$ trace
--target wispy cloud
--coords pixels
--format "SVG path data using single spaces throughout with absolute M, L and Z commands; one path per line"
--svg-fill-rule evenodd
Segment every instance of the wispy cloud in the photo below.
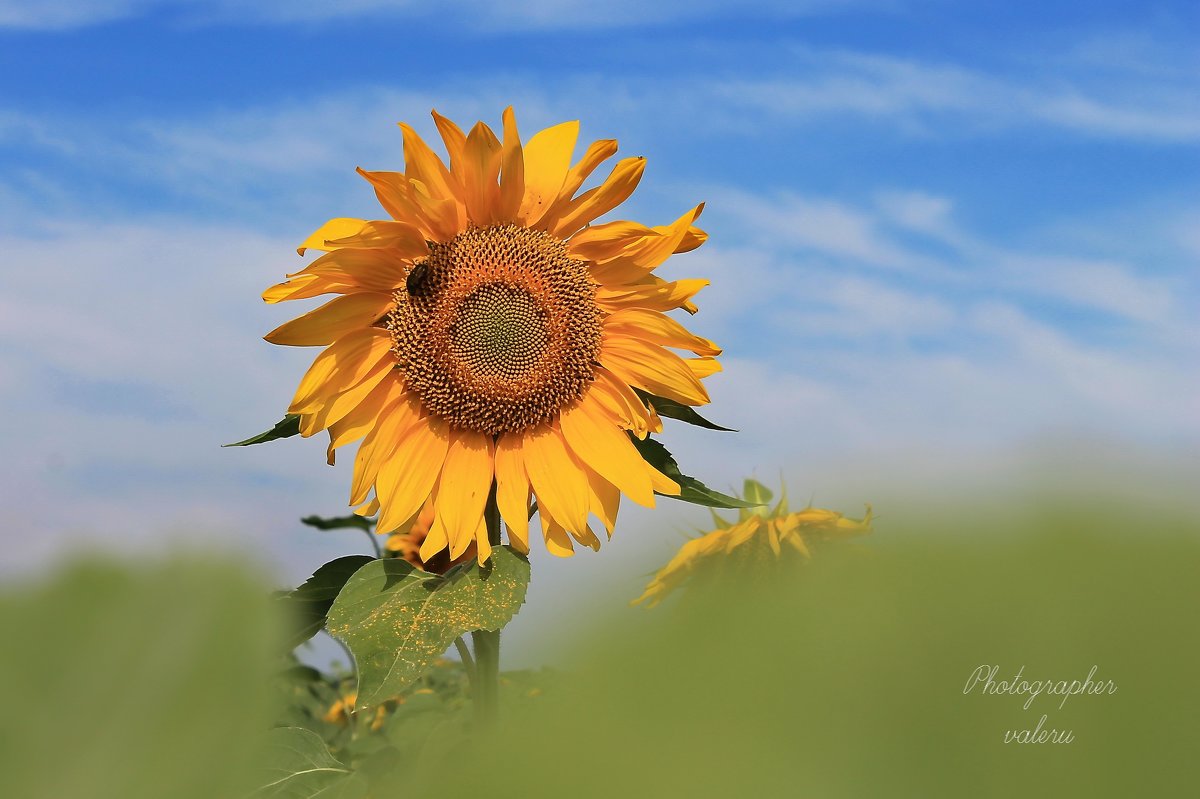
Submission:
M 724 106 L 802 124 L 840 114 L 894 120 L 912 134 L 939 137 L 997 133 L 1015 128 L 1038 127 L 1059 128 L 1098 137 L 1173 142 L 1200 141 L 1200 94 L 1193 74 L 1136 73 L 1119 82 L 1101 79 L 1087 72 L 1063 72 L 1050 79 L 1036 71 L 1003 71 L 991 73 L 951 63 L 941 63 L 862 52 L 795 49 L 796 69 L 791 75 L 736 79 L 717 83 L 712 90 Z
M 640 27 L 684 19 L 691 21 L 723 17 L 734 13 L 729 5 L 719 0 L 664 0 L 650 4 L 633 0 L 614 0 L 601 4 L 579 0 L 518 0 L 504 4 L 480 0 L 450 0 L 435 4 L 418 0 L 346 0 L 334 4 L 320 0 L 264 0 L 250 4 L 221 0 L 45 0 L 34 6 L 17 0 L 0 1 L 0 27 L 45 30 L 77 28 L 135 17 L 150 11 L 165 12 L 188 24 L 286 24 L 323 22 L 344 19 L 397 19 L 454 18 L 454 24 L 473 30 L 548 30 Z M 869 0 L 755 0 L 739 4 L 736 13 L 743 18 L 787 18 L 829 12 L 856 6 L 887 7 L 887 3 Z

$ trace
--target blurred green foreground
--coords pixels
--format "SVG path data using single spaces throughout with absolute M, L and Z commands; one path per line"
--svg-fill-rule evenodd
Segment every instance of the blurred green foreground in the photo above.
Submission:
M 378 729 L 369 777 L 334 793 L 281 784 L 257 796 L 539 796 L 840 797 L 1187 796 L 1200 792 L 1196 723 L 1199 713 L 1200 522 L 1164 511 L 1040 504 L 1018 526 L 968 515 L 920 529 L 890 527 L 883 508 L 874 535 L 854 547 L 829 548 L 786 580 L 684 594 L 651 611 L 624 607 L 629 597 L 596 597 L 594 619 L 580 619 L 576 640 L 563 642 L 563 663 L 536 691 L 510 681 L 501 723 L 482 743 L 445 735 L 449 727 L 397 711 Z M 0 591 L 2 725 L 0 729 L 0 796 L 22 799 L 238 797 L 271 780 L 261 764 L 264 732 L 287 713 L 276 701 L 279 622 L 265 598 L 269 589 L 232 564 L 177 561 L 146 566 L 80 565 L 39 586 Z M 1034 697 L 963 691 L 980 665 L 998 666 L 995 679 L 1058 680 L 1112 680 L 1115 694 Z M 1043 729 L 1071 730 L 1071 743 L 1005 743 L 1005 732 L 1034 729 L 1045 714 Z

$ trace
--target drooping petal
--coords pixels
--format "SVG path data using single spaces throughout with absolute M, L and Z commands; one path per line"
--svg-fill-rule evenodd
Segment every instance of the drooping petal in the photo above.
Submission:
M 592 469 L 585 466 L 585 472 L 588 478 L 589 490 L 589 506 L 591 513 L 601 521 L 610 540 L 614 529 L 619 507 L 621 493 L 619 489 Z
M 418 421 L 398 443 L 391 456 L 381 469 L 375 484 L 381 502 L 382 512 L 377 528 L 377 532 L 389 532 L 396 529 L 416 512 L 428 497 L 439 476 L 449 444 L 449 433 L 445 421 L 430 415 Z
M 585 527 L 588 513 L 588 491 L 585 478 L 558 431 L 543 423 L 524 432 L 522 446 L 526 470 L 530 479 L 540 507 L 544 507 L 569 530 L 580 530 Z
M 548 511 L 540 505 L 538 513 L 542 529 L 544 541 L 548 551 L 552 554 L 559 557 L 571 557 L 574 553 L 574 547 L 571 536 L 565 530 L 562 525 L 555 521 Z
M 311 311 L 276 328 L 263 338 L 273 344 L 293 346 L 325 346 L 342 336 L 354 330 L 370 326 L 387 313 L 394 303 L 390 293 L 361 292 L 336 298 Z
M 653 487 L 645 463 L 625 433 L 597 403 L 587 395 L 582 402 L 561 412 L 560 419 L 564 438 L 572 451 L 602 477 L 639 504 L 649 507 L 654 507 Z
M 355 459 L 350 496 L 350 505 L 358 504 L 364 500 L 375 483 L 381 469 L 391 458 L 399 443 L 419 420 L 413 398 L 402 395 L 392 399 L 380 412 L 376 425 L 369 431 L 360 445 Z
M 521 446 L 522 436 L 518 433 L 504 433 L 497 439 L 495 453 L 495 476 L 497 483 L 497 502 L 499 510 L 508 530 L 511 544 L 528 553 L 528 538 L 529 480 L 526 474 Z
M 329 425 L 330 442 L 327 448 L 327 463 L 334 465 L 334 451 L 341 447 L 363 438 L 379 423 L 383 409 L 390 405 L 404 393 L 405 381 L 399 372 L 393 370 L 389 376 L 385 377 L 359 405 L 338 421 Z
M 474 540 L 476 528 L 482 518 L 493 478 L 493 445 L 490 436 L 470 431 L 454 431 L 451 436 L 438 485 L 437 517 L 444 526 L 451 545 L 451 558 L 459 557 Z

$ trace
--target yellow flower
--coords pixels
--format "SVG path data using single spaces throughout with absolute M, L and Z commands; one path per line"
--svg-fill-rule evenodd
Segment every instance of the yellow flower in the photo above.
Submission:
M 810 507 L 798 512 L 788 513 L 785 497 L 773 510 L 760 509 L 741 512 L 738 522 L 730 523 L 713 513 L 718 528 L 685 543 L 671 560 L 657 572 L 642 594 L 632 604 L 647 603 L 647 607 L 654 607 L 671 592 L 708 568 L 729 566 L 732 562 L 756 571 L 768 562 L 780 559 L 790 551 L 806 559 L 812 558 L 810 546 L 814 542 L 869 532 L 873 512 L 868 504 L 866 516 L 860 520 L 851 519 L 833 511 Z M 746 480 L 746 495 L 769 501 L 770 493 L 757 481 Z
M 481 122 L 465 135 L 451 120 L 432 114 L 449 153 L 449 167 L 404 123 L 405 172 L 359 172 L 372 186 L 390 221 L 332 218 L 299 247 L 328 252 L 263 295 L 267 302 L 341 295 L 266 335 L 273 344 L 325 347 L 302 380 L 289 408 L 306 436 L 328 429 L 330 464 L 336 449 L 360 439 L 349 498 L 362 514 L 380 513 L 378 533 L 401 529 L 430 504 L 434 520 L 418 552 L 425 561 L 443 549 L 455 560 L 475 542 L 481 563 L 491 555 L 482 513 L 492 485 L 513 546 L 527 553 L 530 497 L 536 494 L 545 544 L 554 555 L 571 555 L 574 541 L 598 550 L 600 541 L 587 524 L 593 513 L 611 535 L 621 494 L 644 506 L 654 506 L 654 491 L 677 495 L 680 486 L 642 460 L 625 431 L 641 437 L 662 428 L 657 416 L 633 391 L 634 387 L 693 407 L 710 401 L 700 379 L 718 371 L 718 346 L 689 332 L 665 312 L 680 308 L 695 313 L 691 299 L 708 281 L 659 279 L 653 271 L 674 253 L 698 248 L 707 235 L 693 226 L 702 204 L 669 225 L 651 228 L 628 220 L 590 224 L 629 197 L 643 173 L 643 157 L 621 159 L 601 184 L 577 194 L 597 166 L 616 152 L 615 140 L 596 141 L 571 165 L 579 122 L 560 123 L 521 143 L 511 108 L 503 113 L 502 140 Z M 667 347 L 691 352 L 682 358 Z
M 357 692 L 352 692 L 336 700 L 323 717 L 324 721 L 344 727 L 348 722 L 357 700 Z M 372 732 L 377 731 L 383 726 L 389 710 L 405 702 L 402 697 L 394 700 L 389 700 L 378 706 L 371 712 L 370 717 L 369 728 Z

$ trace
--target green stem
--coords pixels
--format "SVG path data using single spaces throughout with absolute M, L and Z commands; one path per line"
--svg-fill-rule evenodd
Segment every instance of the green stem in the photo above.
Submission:
M 476 721 L 481 726 L 489 726 L 496 721 L 498 706 L 500 640 L 500 631 L 477 630 L 472 632 L 472 641 L 474 652 L 474 671 L 473 692 Z M 493 548 L 500 546 L 501 537 L 500 518 L 496 496 L 496 485 L 493 480 L 484 513 L 489 541 Z

